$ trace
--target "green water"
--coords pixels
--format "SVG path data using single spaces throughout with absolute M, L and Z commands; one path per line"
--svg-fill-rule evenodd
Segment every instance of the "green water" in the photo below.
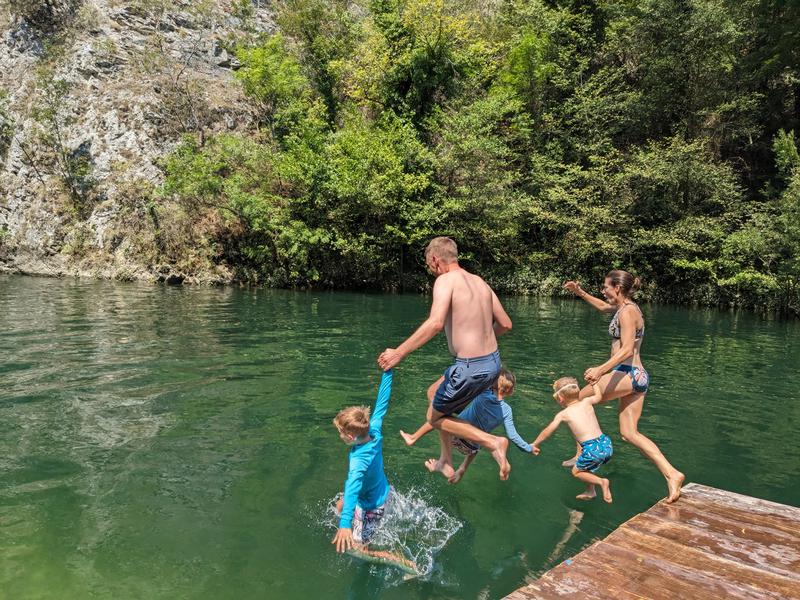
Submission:
M 439 554 L 430 579 L 401 583 L 384 572 L 336 555 L 329 542 L 334 531 L 324 525 L 326 503 L 339 491 L 346 473 L 346 451 L 330 421 L 342 405 L 372 402 L 380 375 L 374 358 L 386 345 L 399 343 L 426 314 L 429 300 L 425 297 L 169 287 L 0 276 L 0 598 L 495 598 L 509 592 L 608 532 L 663 497 L 666 488 L 658 472 L 634 449 L 619 441 L 615 403 L 598 410 L 602 426 L 615 442 L 615 456 L 604 472 L 613 481 L 614 505 L 573 500 L 581 486 L 558 465 L 573 450 L 567 431 L 559 431 L 536 459 L 512 449 L 511 481 L 500 483 L 490 456 L 479 456 L 464 481 L 456 488 L 426 473 L 421 463 L 436 452 L 437 440 L 431 435 L 413 449 L 406 449 L 395 431 L 419 425 L 425 410 L 424 390 L 448 363 L 445 344 L 439 339 L 411 357 L 396 371 L 394 399 L 385 424 L 387 473 L 399 492 L 415 489 L 431 507 L 440 507 L 463 524 Z M 643 355 L 654 381 L 640 426 L 686 474 L 688 480 L 800 506 L 800 461 L 796 450 L 800 419 L 796 374 L 800 358 L 798 322 L 761 320 L 750 314 L 645 305 L 647 332 Z M 548 385 L 557 375 L 578 373 L 604 360 L 608 347 L 605 318 L 575 300 L 506 299 L 515 328 L 500 344 L 504 361 L 518 376 L 518 393 L 511 399 L 519 431 L 530 440 L 555 412 Z M 570 535 L 570 518 L 581 521 Z

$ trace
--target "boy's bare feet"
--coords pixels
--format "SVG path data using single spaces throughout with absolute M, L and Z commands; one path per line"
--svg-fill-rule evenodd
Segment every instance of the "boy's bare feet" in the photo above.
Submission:
M 462 469 L 457 469 L 454 473 L 449 479 L 448 477 L 448 482 L 451 484 L 458 484 L 461 479 L 462 478 L 465 471 L 460 470 Z
M 503 437 L 496 437 L 497 444 L 491 451 L 492 456 L 498 464 L 500 468 L 499 473 L 500 480 L 507 480 L 511 469 L 511 466 L 506 457 L 509 442 L 507 438 Z
M 610 483 L 608 479 L 602 479 L 600 484 L 603 496 L 604 501 L 608 503 L 612 503 L 612 495 L 610 489 Z
M 577 457 L 573 457 L 573 458 L 565 460 L 561 463 L 561 466 L 567 468 L 571 468 L 575 466 L 577 461 Z
M 411 446 L 414 445 L 415 441 L 416 441 L 413 436 L 414 435 L 406 433 L 402 430 L 400 430 L 400 434 L 404 441 L 407 446 Z
M 449 480 L 454 476 L 455 472 L 452 466 L 441 461 L 432 458 L 425 461 L 425 465 L 428 470 L 432 473 L 437 471 L 441 473 L 443 476 Z
M 587 485 L 585 492 L 577 495 L 575 499 L 584 500 L 591 500 L 596 498 L 596 491 L 594 485 Z
M 682 485 L 685 479 L 685 475 L 677 470 L 674 475 L 668 479 L 668 486 L 669 494 L 666 500 L 667 503 L 673 503 L 680 498 Z

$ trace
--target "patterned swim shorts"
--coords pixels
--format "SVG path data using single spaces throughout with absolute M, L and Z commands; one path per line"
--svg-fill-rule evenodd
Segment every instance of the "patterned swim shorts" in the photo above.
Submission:
M 613 448 L 611 440 L 606 434 L 602 434 L 598 437 L 581 443 L 582 451 L 575 465 L 578 470 L 583 471 L 595 472 L 602 465 L 608 462 L 613 454 Z
M 352 532 L 354 541 L 363 544 L 368 544 L 378 530 L 385 514 L 386 508 L 393 496 L 394 492 L 394 488 L 390 488 L 390 492 L 383 504 L 373 509 L 365 510 L 360 506 L 356 506 L 352 523 Z

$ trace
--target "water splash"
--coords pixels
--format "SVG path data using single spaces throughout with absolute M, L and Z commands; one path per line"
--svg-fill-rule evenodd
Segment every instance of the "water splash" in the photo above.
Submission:
M 418 490 L 412 488 L 404 494 L 394 490 L 386 504 L 386 509 L 380 526 L 370 542 L 370 549 L 385 550 L 402 556 L 416 563 L 421 578 L 429 579 L 435 570 L 435 556 L 442 550 L 449 540 L 463 525 L 460 521 L 446 513 L 443 509 L 430 505 Z M 335 511 L 335 503 L 343 495 L 339 493 L 327 506 L 326 517 L 326 524 L 335 528 L 338 524 L 338 518 Z M 402 575 L 398 570 L 374 566 L 373 572 L 382 574 L 387 581 L 402 579 Z

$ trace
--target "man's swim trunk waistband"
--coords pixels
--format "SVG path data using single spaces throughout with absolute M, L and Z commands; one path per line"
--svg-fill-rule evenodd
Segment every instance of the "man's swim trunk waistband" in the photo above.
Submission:
M 444 373 L 444 379 L 434 395 L 433 404 L 434 410 L 447 415 L 459 412 L 471 402 L 477 396 L 494 385 L 499 375 L 501 364 L 499 350 L 487 355 L 473 358 L 456 358 L 454 363 L 447 368 Z

